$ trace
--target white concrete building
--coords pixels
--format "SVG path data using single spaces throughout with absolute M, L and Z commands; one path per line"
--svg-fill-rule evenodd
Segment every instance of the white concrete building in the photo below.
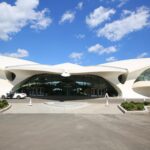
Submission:
M 56 65 L 44 65 L 37 63 L 33 62 L 10 57 L 0 56 L 0 96 L 6 93 L 11 91 L 24 92 L 31 96 L 72 96 L 95 97 L 103 97 L 107 92 L 111 96 L 115 97 L 132 98 L 139 98 L 150 97 L 150 58 L 146 58 L 126 60 L 109 63 L 92 66 L 82 66 L 75 64 L 67 63 Z

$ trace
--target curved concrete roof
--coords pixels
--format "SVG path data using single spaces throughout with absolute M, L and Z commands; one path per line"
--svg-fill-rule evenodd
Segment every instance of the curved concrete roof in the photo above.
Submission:
M 112 67 L 110 66 L 115 67 L 125 68 L 130 72 L 134 72 L 132 71 L 140 70 L 142 68 L 150 67 L 150 58 L 142 58 L 138 59 L 134 59 L 124 60 L 108 63 L 104 64 L 104 65 L 108 66 Z
M 55 65 L 51 66 L 38 64 L 30 64 L 24 65 L 10 66 L 6 67 L 6 70 L 12 71 L 19 70 L 41 71 L 45 72 L 58 73 L 58 74 L 62 73 L 66 71 L 72 74 L 80 74 L 84 73 L 103 72 L 111 72 L 115 73 L 113 72 L 122 73 L 127 73 L 127 70 L 120 68 L 113 67 L 99 66 L 82 66 L 74 64 L 69 63 L 65 63 L 63 64 Z
M 0 68 L 2 69 L 3 67 L 3 69 L 8 66 L 12 66 L 25 65 L 34 64 L 38 64 L 34 62 L 21 59 L 11 57 L 3 56 L 0 55 Z
M 98 65 L 94 66 L 83 66 L 75 64 L 70 63 L 66 63 L 55 65 L 44 65 L 40 64 L 30 61 L 14 58 L 4 56 L 0 56 L 0 66 L 4 68 L 9 71 L 23 70 L 32 71 L 39 71 L 55 73 L 62 73 L 65 71 L 66 71 L 72 74 L 92 73 L 103 72 L 103 73 L 105 72 L 122 73 L 132 72 L 149 66 L 150 68 L 150 58 L 135 59 L 125 60 L 108 63 Z

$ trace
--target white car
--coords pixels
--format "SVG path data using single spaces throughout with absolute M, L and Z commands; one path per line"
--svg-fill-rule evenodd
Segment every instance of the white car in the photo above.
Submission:
M 7 93 L 1 96 L 2 99 L 22 99 L 27 97 L 27 94 L 25 93 L 15 93 L 17 92 L 13 93 L 9 92 L 11 93 Z

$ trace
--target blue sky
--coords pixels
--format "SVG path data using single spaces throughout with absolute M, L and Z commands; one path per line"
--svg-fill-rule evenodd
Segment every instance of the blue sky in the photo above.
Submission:
M 68 62 L 81 64 L 82 65 L 92 65 L 104 63 L 119 60 L 130 59 L 135 58 L 150 57 L 150 0 L 60 0 L 0 0 L 0 55 L 15 57 L 30 60 L 44 64 L 56 64 Z

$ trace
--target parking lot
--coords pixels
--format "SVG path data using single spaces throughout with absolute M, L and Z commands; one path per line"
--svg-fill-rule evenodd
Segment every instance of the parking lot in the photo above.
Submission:
M 8 100 L 12 107 L 8 110 L 0 114 L 0 143 L 1 149 L 6 150 L 17 150 L 15 149 L 24 150 L 50 150 L 48 149 L 56 150 L 60 149 L 65 150 L 121 150 L 150 150 L 150 114 L 138 115 L 130 115 L 124 114 L 118 109 L 117 105 L 119 104 L 118 100 L 110 100 L 108 107 L 106 104 L 106 99 L 100 99 L 102 100 L 97 99 L 86 101 L 68 101 L 62 102 L 51 100 L 36 99 L 32 99 L 32 106 L 29 105 L 30 99 L 26 99 L 22 100 Z
M 101 115 L 93 114 L 89 115 L 81 114 L 0 114 L 0 149 L 5 150 L 39 150 L 60 150 L 58 149 L 65 150 L 150 150 L 150 115 Z

